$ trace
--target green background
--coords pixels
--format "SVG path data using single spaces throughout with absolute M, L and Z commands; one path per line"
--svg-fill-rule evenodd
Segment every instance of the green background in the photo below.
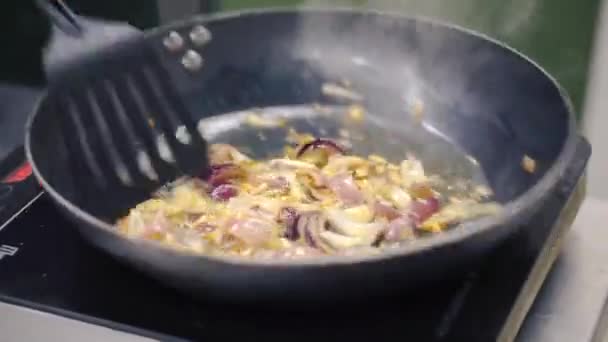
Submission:
M 397 10 L 408 14 L 421 15 L 438 18 L 481 31 L 507 43 L 534 59 L 556 77 L 561 84 L 566 88 L 579 112 L 583 101 L 593 40 L 593 34 L 600 0 L 451 0 L 379 0 L 367 1 L 363 0 L 327 1 L 297 0 L 223 0 L 218 2 L 221 10 L 235 10 L 245 8 L 277 6 L 312 5 L 364 6 L 389 10 Z

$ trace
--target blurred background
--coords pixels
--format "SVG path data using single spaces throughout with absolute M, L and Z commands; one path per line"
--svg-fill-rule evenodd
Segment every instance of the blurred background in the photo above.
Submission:
M 604 134 L 602 128 L 608 126 L 608 116 L 603 113 L 608 96 L 603 96 L 602 92 L 608 85 L 608 26 L 608 6 L 603 6 L 601 0 L 351 0 L 111 0 L 98 1 L 81 0 L 67 0 L 68 4 L 82 14 L 126 21 L 140 28 L 147 28 L 196 14 L 274 6 L 354 6 L 401 12 L 410 15 L 421 15 L 440 19 L 480 31 L 509 44 L 535 60 L 557 78 L 570 95 L 577 112 L 577 117 L 594 147 L 594 156 L 592 160 L 590 192 L 594 195 L 608 199 L 608 184 L 604 185 L 600 175 L 608 173 L 608 154 L 603 151 L 608 144 L 608 135 Z M 0 11 L 0 22 L 4 29 L 0 41 L 3 45 L 3 52 L 0 56 L 0 81 L 35 86 L 44 85 L 40 63 L 40 51 L 48 37 L 48 23 L 35 9 L 34 0 L 2 0 L 6 7 L 14 9 Z M 18 129 L 22 122 L 4 114 L 15 110 L 0 110 L 0 127 L 15 127 L 15 134 L 20 134 Z

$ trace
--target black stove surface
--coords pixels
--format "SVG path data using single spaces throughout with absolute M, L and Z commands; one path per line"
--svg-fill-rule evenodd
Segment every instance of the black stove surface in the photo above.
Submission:
M 339 309 L 324 307 L 316 311 L 299 311 L 287 305 L 281 312 L 196 301 L 156 282 L 121 264 L 83 241 L 69 222 L 60 215 L 46 194 L 42 194 L 0 231 L 0 301 L 21 305 L 162 340 L 209 340 L 245 338 L 257 341 L 316 340 L 386 340 L 390 339 L 424 341 L 489 341 L 515 335 L 555 256 L 560 242 L 584 196 L 584 170 L 589 153 L 589 146 L 582 139 L 579 148 L 580 161 L 574 164 L 559 187 L 533 219 L 499 248 L 486 257 L 474 270 L 460 278 L 432 285 L 415 292 L 374 301 L 345 305 Z

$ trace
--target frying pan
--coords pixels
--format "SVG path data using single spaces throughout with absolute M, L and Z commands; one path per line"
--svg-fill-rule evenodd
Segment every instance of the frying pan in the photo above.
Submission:
M 193 73 L 175 63 L 172 72 L 181 79 L 179 87 L 202 125 L 208 140 L 233 143 L 259 158 L 278 152 L 285 145 L 285 129 L 251 127 L 243 123 L 245 113 L 255 107 L 263 115 L 288 117 L 294 128 L 323 136 L 336 136 L 342 127 L 361 137 L 352 141 L 354 153 L 377 153 L 399 161 L 408 152 L 417 155 L 431 171 L 449 178 L 468 177 L 488 184 L 505 209 L 498 215 L 467 222 L 445 232 L 375 255 L 332 256 L 307 260 L 246 260 L 229 257 L 209 257 L 172 251 L 153 242 L 129 240 L 119 235 L 109 222 L 117 218 L 98 219 L 73 202 L 75 192 L 66 160 L 67 156 L 52 107 L 43 96 L 27 124 L 26 151 L 36 176 L 64 214 L 72 220 L 85 239 L 125 263 L 170 286 L 199 297 L 243 301 L 350 298 L 401 289 L 410 289 L 460 272 L 524 224 L 559 182 L 573 158 L 577 136 L 572 106 L 563 90 L 543 69 L 517 51 L 478 33 L 425 19 L 368 11 L 367 10 L 261 10 L 193 18 L 144 33 L 168 59 L 180 57 L 163 49 L 162 41 L 172 30 L 187 38 L 192 27 L 203 24 L 214 37 L 203 50 L 204 70 Z M 342 82 L 361 95 L 367 112 L 364 123 L 354 125 L 343 119 L 346 102 L 322 92 L 324 84 Z M 534 173 L 524 170 L 520 164 L 525 155 L 537 161 Z M 411 114 L 411 103 L 424 104 L 422 122 Z M 315 103 L 328 108 L 320 111 Z

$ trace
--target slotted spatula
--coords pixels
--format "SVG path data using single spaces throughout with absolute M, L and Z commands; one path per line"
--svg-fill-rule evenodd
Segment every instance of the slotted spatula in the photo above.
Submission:
M 48 16 L 54 25 L 51 41 L 45 53 L 45 64 L 49 87 L 48 99 L 54 105 L 63 130 L 64 140 L 74 175 L 79 204 L 103 216 L 114 216 L 149 196 L 151 192 L 182 175 L 198 175 L 208 167 L 206 143 L 173 82 L 164 60 L 139 30 L 125 24 L 113 23 L 77 16 L 60 0 L 38 0 L 38 5 Z

